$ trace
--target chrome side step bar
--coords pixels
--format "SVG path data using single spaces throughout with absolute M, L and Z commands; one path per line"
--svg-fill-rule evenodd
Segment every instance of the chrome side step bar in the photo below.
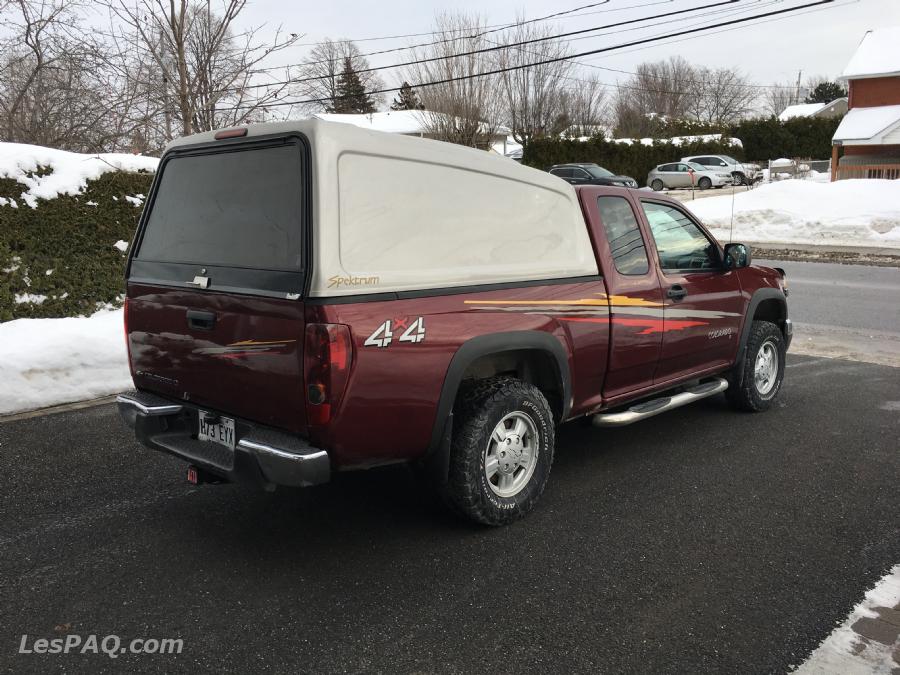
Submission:
M 613 413 L 603 413 L 592 416 L 592 425 L 599 427 L 613 427 L 627 425 L 694 402 L 714 395 L 724 391 L 729 387 L 728 382 L 722 378 L 716 378 L 710 381 L 705 382 L 678 394 L 667 396 L 637 404 L 625 411 Z

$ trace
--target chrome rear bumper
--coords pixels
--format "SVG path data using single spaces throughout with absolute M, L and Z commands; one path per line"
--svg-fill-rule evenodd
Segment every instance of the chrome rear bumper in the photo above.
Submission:
M 132 391 L 117 396 L 120 413 L 127 424 L 134 429 L 137 439 L 149 448 L 177 456 L 213 474 L 234 482 L 250 484 L 269 489 L 276 485 L 295 486 L 310 486 L 326 482 L 330 479 L 331 467 L 327 451 L 311 446 L 305 439 L 280 431 L 259 426 L 241 419 L 235 419 L 236 446 L 234 450 L 220 444 L 197 440 L 199 407 L 192 404 L 179 403 L 148 392 Z

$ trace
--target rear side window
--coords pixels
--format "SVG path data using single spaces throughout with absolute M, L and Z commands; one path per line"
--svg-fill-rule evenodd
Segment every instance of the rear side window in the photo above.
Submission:
M 565 178 L 572 177 L 574 171 L 570 168 L 555 168 L 557 169 L 552 169 L 550 173 L 557 176 Z
M 647 254 L 640 230 L 631 205 L 625 198 L 616 196 L 600 196 L 598 200 L 598 208 L 610 247 L 615 266 L 619 273 L 625 275 L 639 275 L 646 274 L 649 268 Z
M 272 147 L 261 147 L 209 154 L 176 156 L 166 161 L 136 256 L 139 261 L 192 264 L 264 270 L 301 271 L 303 254 L 301 155 L 296 145 L 289 144 Z

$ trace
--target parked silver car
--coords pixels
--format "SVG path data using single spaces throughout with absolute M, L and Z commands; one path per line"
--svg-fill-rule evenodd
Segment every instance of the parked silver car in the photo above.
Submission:
M 659 165 L 648 174 L 647 185 L 656 191 L 666 189 L 698 187 L 700 189 L 707 189 L 713 187 L 722 187 L 733 183 L 732 173 L 721 171 L 714 171 L 702 165 L 688 162 L 676 162 Z
M 729 156 L 723 155 L 700 155 L 681 158 L 683 162 L 694 163 L 702 165 L 709 170 L 720 172 L 728 171 L 731 175 L 735 184 L 748 184 L 755 179 L 760 169 L 758 165 L 747 163 L 743 163 Z

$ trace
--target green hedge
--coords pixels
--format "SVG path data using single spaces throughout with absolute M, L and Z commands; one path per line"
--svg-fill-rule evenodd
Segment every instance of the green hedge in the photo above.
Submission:
M 795 118 L 782 122 L 774 118 L 745 120 L 734 126 L 729 133 L 742 141 L 745 158 L 763 161 L 781 158 L 827 159 L 831 157 L 832 138 L 842 118 L 804 118 Z
M 11 178 L 0 178 L 0 197 L 14 199 L 19 206 L 0 205 L 0 273 L 0 321 L 22 318 L 77 316 L 92 314 L 101 303 L 116 304 L 124 289 L 123 274 L 125 255 L 113 246 L 119 239 L 130 242 L 141 210 L 124 197 L 148 193 L 153 175 L 145 173 L 109 172 L 89 182 L 82 194 L 38 201 L 35 209 L 30 208 L 19 196 L 27 188 Z M 43 303 L 15 303 L 15 295 L 27 293 L 48 296 Z
M 682 157 L 701 154 L 727 154 L 742 160 L 743 154 L 740 148 L 720 142 L 707 142 L 687 143 L 675 146 L 667 142 L 657 141 L 652 145 L 644 145 L 636 141 L 631 144 L 611 142 L 598 136 L 585 141 L 566 139 L 545 139 L 535 140 L 528 144 L 523 157 L 523 164 L 545 170 L 555 164 L 578 162 L 594 162 L 617 174 L 627 175 L 636 179 L 641 187 L 646 184 L 647 175 L 655 166 L 667 162 L 676 161 Z
M 841 118 L 796 118 L 783 122 L 774 118 L 746 120 L 728 129 L 722 130 L 724 134 L 741 140 L 742 148 L 719 142 L 700 142 L 676 146 L 664 141 L 657 141 L 649 147 L 635 141 L 631 145 L 611 142 L 597 136 L 584 142 L 568 139 L 543 139 L 532 141 L 524 151 L 523 164 L 545 170 L 554 164 L 574 162 L 594 162 L 616 173 L 633 176 L 643 187 L 648 172 L 658 164 L 675 161 L 685 156 L 704 154 L 725 154 L 741 159 L 764 161 L 783 157 L 792 158 L 827 159 L 831 156 L 831 140 Z M 665 133 L 690 132 L 694 135 L 715 131 L 712 127 L 687 123 L 668 122 Z

